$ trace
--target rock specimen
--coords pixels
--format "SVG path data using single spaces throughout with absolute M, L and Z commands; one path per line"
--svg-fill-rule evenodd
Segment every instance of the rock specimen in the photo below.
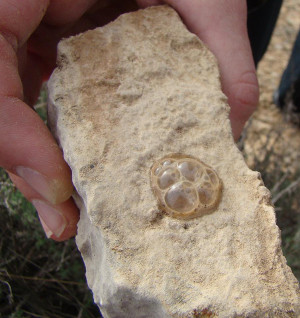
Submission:
M 228 116 L 229 108 L 221 91 L 216 60 L 198 38 L 187 30 L 175 12 L 168 7 L 154 7 L 124 15 L 108 25 L 62 41 L 59 45 L 58 65 L 49 82 L 49 119 L 50 125 L 64 152 L 65 158 L 72 170 L 74 184 L 78 194 L 74 196 L 81 212 L 76 241 L 84 259 L 88 284 L 104 317 L 118 318 L 217 317 L 297 317 L 299 313 L 299 286 L 281 252 L 280 232 L 276 225 L 274 210 L 270 203 L 270 192 L 265 188 L 258 172 L 250 171 L 233 141 Z M 158 201 L 151 188 L 151 167 L 167 155 L 175 153 L 200 160 L 215 173 L 210 182 L 218 178 L 222 184 L 222 193 L 211 211 L 189 219 L 174 218 Z M 195 196 L 201 201 L 201 191 Z M 185 202 L 178 209 L 185 209 Z M 209 189 L 202 184 L 202 190 Z M 190 171 L 192 179 L 195 173 Z

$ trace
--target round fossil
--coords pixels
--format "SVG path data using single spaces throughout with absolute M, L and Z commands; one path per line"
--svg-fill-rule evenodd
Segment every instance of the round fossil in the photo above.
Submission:
M 170 154 L 155 162 L 151 169 L 150 173 L 152 190 L 157 198 L 161 208 L 171 216 L 177 218 L 188 219 L 203 215 L 211 212 L 217 208 L 221 198 L 222 190 L 222 183 L 216 172 L 210 167 L 200 160 L 191 156 L 182 154 Z

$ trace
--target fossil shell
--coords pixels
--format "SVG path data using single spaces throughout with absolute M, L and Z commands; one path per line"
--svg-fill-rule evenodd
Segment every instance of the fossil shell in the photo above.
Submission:
M 158 200 L 160 207 L 171 216 L 176 218 L 187 219 L 198 217 L 212 212 L 217 208 L 221 198 L 222 192 L 222 182 L 215 171 L 209 166 L 200 160 L 191 156 L 182 154 L 170 154 L 155 162 L 150 171 L 151 184 L 154 194 Z

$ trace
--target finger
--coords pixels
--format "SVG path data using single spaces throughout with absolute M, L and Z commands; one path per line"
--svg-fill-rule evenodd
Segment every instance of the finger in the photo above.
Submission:
M 0 166 L 11 172 L 20 176 L 34 189 L 39 193 L 48 201 L 54 204 L 60 203 L 69 198 L 73 190 L 70 171 L 63 159 L 61 151 L 55 142 L 52 136 L 43 122 L 35 112 L 20 100 L 15 98 L 0 96 Z
M 72 22 L 80 18 L 91 6 L 97 2 L 97 0 L 72 0 L 74 1 L 66 0 L 51 0 L 45 16 L 44 21 L 52 25 L 64 25 Z
M 23 179 L 9 172 L 9 176 L 16 186 L 23 194 L 35 207 L 37 211 L 42 225 L 46 235 L 49 238 L 51 238 L 57 241 L 61 241 L 67 239 L 76 235 L 77 227 L 77 223 L 79 219 L 79 214 L 77 208 L 71 198 L 63 203 L 57 205 L 53 205 L 46 201 L 44 199 L 40 194 L 30 187 L 28 185 Z
M 236 0 L 215 0 L 207 1 L 191 0 L 187 1 L 179 0 L 166 0 L 165 2 L 172 6 L 178 11 L 188 28 L 197 35 L 209 48 L 213 52 L 217 59 L 219 64 L 223 92 L 227 95 L 231 111 L 230 115 L 233 133 L 236 140 L 239 136 L 245 123 L 256 108 L 258 101 L 259 92 L 257 79 L 249 41 L 247 33 L 246 20 L 246 1 Z
M 49 0 L 7 0 L 3 1 L 0 1 L 0 27 L 1 33 L 7 40 L 15 50 L 23 45 L 27 40 L 39 24 L 43 17 L 49 4 Z
M 136 1 L 139 6 L 139 7 L 144 8 L 148 7 L 149 6 L 154 6 L 163 4 L 164 1 L 160 0 L 136 0 Z
M 45 201 L 55 206 L 59 205 L 70 197 L 73 190 L 70 171 L 63 159 L 62 153 L 45 125 L 35 112 L 22 101 L 23 95 L 22 83 L 18 73 L 18 61 L 15 53 L 22 45 L 40 22 L 47 5 L 47 1 L 17 1 L 10 0 L 0 2 L 0 52 L 1 56 L 0 65 L 0 166 L 24 179 L 23 192 L 26 187 L 34 189 Z M 66 206 L 62 205 L 60 209 L 64 213 L 73 208 L 66 202 Z M 39 210 L 43 209 L 40 204 Z
M 17 61 L 14 51 L 4 38 L 0 36 L 0 51 L 2 57 L 0 61 L 0 162 L 0 166 L 26 179 L 28 183 L 49 201 L 55 204 L 65 201 L 72 194 L 72 186 L 69 169 L 63 159 L 62 154 L 50 133 L 45 125 L 36 113 L 21 101 L 22 95 L 22 84 L 17 69 Z

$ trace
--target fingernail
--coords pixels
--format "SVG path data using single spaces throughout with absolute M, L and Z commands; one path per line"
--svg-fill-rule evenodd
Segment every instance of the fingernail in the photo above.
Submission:
M 58 238 L 60 237 L 60 236 L 64 231 L 67 225 L 67 222 L 65 218 L 61 212 L 52 206 L 51 206 L 45 202 L 40 200 L 32 200 L 32 203 L 35 207 L 37 211 L 43 227 L 48 238 L 53 234 Z
M 52 232 L 48 227 L 40 216 L 39 215 L 40 222 L 43 228 L 47 238 L 50 238 L 53 234 Z
M 48 181 L 45 176 L 44 176 L 40 173 L 30 168 L 25 167 L 21 166 L 17 166 L 19 167 L 16 167 L 16 173 L 22 178 L 35 190 L 40 194 L 48 201 L 52 203 L 55 203 L 56 199 L 56 193 L 55 189 L 54 182 Z

